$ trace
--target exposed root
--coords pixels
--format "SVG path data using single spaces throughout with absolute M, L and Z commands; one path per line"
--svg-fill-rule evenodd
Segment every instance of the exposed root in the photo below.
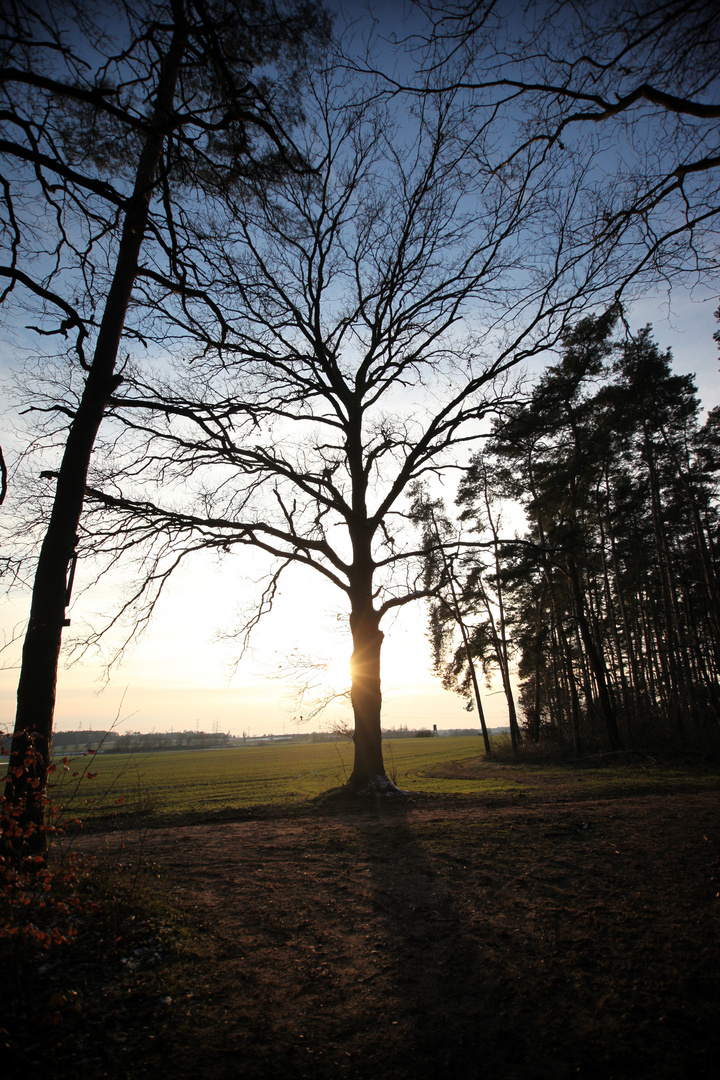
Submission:
M 361 786 L 355 786 L 351 780 L 348 786 L 349 790 L 355 795 L 386 796 L 407 796 L 408 792 L 401 789 L 384 773 L 373 775 L 366 783 Z
M 403 800 L 407 799 L 410 793 L 398 787 L 386 776 L 379 775 L 373 778 L 361 787 L 357 787 L 351 782 L 339 787 L 329 789 L 312 799 L 316 805 L 337 806 L 344 805 L 348 807 L 355 805 L 362 805 L 362 800 L 366 797 Z

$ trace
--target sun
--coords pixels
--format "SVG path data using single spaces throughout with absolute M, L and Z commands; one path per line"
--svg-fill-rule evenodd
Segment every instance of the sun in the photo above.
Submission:
M 333 692 L 339 694 L 349 690 L 351 681 L 350 656 L 344 652 L 339 654 L 335 654 L 322 660 L 319 674 L 320 680 Z

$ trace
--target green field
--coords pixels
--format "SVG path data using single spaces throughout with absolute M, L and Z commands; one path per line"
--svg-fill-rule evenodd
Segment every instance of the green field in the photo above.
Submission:
M 135 819 L 141 817 L 158 823 L 180 818 L 199 820 L 255 812 L 261 807 L 298 806 L 328 790 L 345 784 L 352 769 L 353 747 L 349 741 L 312 744 L 272 744 L 203 751 L 86 755 L 69 760 L 66 768 L 60 760 L 51 778 L 50 799 L 63 819 L 78 818 L 89 823 L 98 818 Z M 481 739 L 467 736 L 430 739 L 401 739 L 384 741 L 386 771 L 403 790 L 431 795 L 464 795 L 512 799 L 552 794 L 565 801 L 569 782 L 575 797 L 607 796 L 718 787 L 717 769 L 697 770 L 654 763 L 651 759 L 610 768 L 584 767 L 579 763 L 557 764 L 484 760 Z
M 301 802 L 345 783 L 352 769 L 353 747 L 348 740 L 329 743 L 256 745 L 232 749 L 126 755 L 100 754 L 70 759 L 67 771 L 60 763 L 52 777 L 51 800 L 63 817 L 74 816 L 89 820 L 98 816 L 140 814 L 168 817 L 191 814 L 207 815 L 281 803 Z M 480 781 L 459 779 L 437 780 L 426 776 L 427 771 L 446 763 L 469 761 L 482 757 L 482 741 L 476 737 L 389 740 L 383 743 L 387 773 L 404 789 L 443 792 L 477 791 Z

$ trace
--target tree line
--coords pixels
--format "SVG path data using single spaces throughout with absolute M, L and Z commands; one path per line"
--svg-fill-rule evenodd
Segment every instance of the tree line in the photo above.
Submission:
M 436 666 L 447 684 L 469 698 L 473 668 L 501 670 L 513 725 L 516 713 L 508 676 L 508 647 L 518 665 L 520 710 L 527 738 L 551 737 L 577 752 L 663 745 L 715 752 L 720 744 L 720 517 L 720 406 L 711 410 L 704 421 L 692 376 L 673 374 L 671 353 L 660 351 L 648 326 L 632 338 L 614 336 L 618 311 L 583 319 L 564 336 L 559 362 L 548 367 L 526 396 L 496 420 L 484 450 L 474 456 L 459 486 L 458 503 L 462 543 L 455 548 L 452 565 L 429 558 L 426 571 L 440 592 L 431 607 L 431 630 Z M 516 500 L 523 508 L 526 527 L 512 539 L 498 532 L 503 500 Z M 425 525 L 442 520 L 447 544 L 450 526 L 441 506 L 420 498 L 416 512 Z M 458 646 L 458 624 L 469 628 Z M 459 603 L 447 602 L 454 583 Z

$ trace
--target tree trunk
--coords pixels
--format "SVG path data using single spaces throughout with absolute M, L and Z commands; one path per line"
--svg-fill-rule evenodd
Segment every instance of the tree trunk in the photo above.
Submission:
M 692 680 L 687 659 L 686 645 L 678 611 L 677 589 L 663 516 L 660 492 L 660 484 L 655 461 L 655 449 L 647 425 L 643 424 L 643 454 L 647 468 L 651 498 L 653 526 L 665 621 L 663 634 L 668 668 L 671 680 L 671 709 L 677 737 L 684 738 L 683 714 L 689 697 Z
M 542 648 L 545 628 L 543 614 L 546 587 L 544 583 L 537 603 L 534 639 L 535 669 L 534 682 L 533 708 L 530 726 L 531 741 L 538 744 L 540 740 L 541 708 L 541 688 L 540 684 L 541 674 L 540 658 L 542 654 Z
M 43 828 L 46 784 L 51 742 L 59 658 L 67 601 L 66 573 L 75 548 L 92 450 L 107 404 L 121 381 L 114 368 L 138 266 L 139 256 L 149 216 L 149 206 L 172 109 L 179 70 L 186 43 L 186 25 L 177 25 L 160 75 L 152 133 L 147 136 L 140 155 L 133 194 L 128 203 L 114 273 L 85 386 L 68 435 L 58 477 L 52 511 L 36 569 L 28 627 L 25 636 L 17 695 L 17 710 L 5 794 L 8 803 L 15 809 L 24 838 L 23 852 L 44 857 L 47 839 Z
M 471 680 L 483 738 L 486 756 L 492 756 L 492 750 L 487 727 L 477 674 L 466 625 L 461 609 L 457 593 L 453 571 L 447 560 L 440 540 L 439 533 L 435 524 L 436 534 L 442 559 L 451 593 L 453 615 L 460 630 Z
M 460 620 L 460 625 L 466 657 L 468 663 L 479 720 L 484 743 L 484 748 L 486 756 L 492 756 L 492 750 L 478 681 L 477 674 L 464 621 Z
M 608 686 L 607 673 L 602 655 L 594 639 L 586 617 L 581 584 L 577 568 L 573 558 L 568 555 L 566 561 L 567 574 L 575 610 L 575 615 L 582 641 L 589 664 L 596 681 L 600 711 L 607 732 L 610 748 L 614 751 L 622 749 L 622 742 Z
M 359 793 L 389 794 L 399 790 L 386 774 L 382 755 L 380 654 L 384 634 L 380 630 L 376 613 L 369 604 L 364 612 L 351 612 L 350 621 L 353 640 L 353 651 L 351 659 L 351 699 L 354 715 L 354 767 L 348 783 L 350 789 Z
M 570 704 L 570 737 L 574 755 L 578 755 L 581 750 L 581 719 L 579 697 L 571 647 L 563 626 L 561 613 L 557 610 L 553 599 L 555 629 L 561 653 L 560 660 L 564 664 L 564 668 Z

